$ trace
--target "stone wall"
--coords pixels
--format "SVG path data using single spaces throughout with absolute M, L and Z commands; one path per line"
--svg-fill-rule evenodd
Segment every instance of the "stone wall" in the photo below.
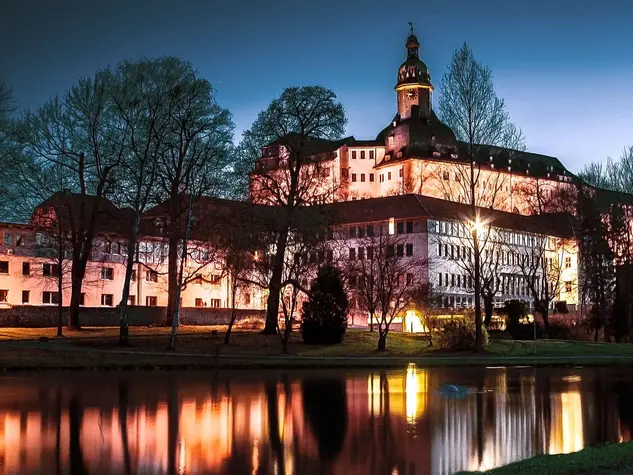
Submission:
M 57 327 L 58 313 L 58 308 L 54 306 L 30 306 L 26 305 L 0 309 L 0 327 Z M 181 308 L 181 323 L 185 325 L 199 325 L 228 324 L 232 309 L 198 308 Z M 112 308 L 96 307 L 81 307 L 79 320 L 82 326 L 119 326 L 119 319 L 116 306 Z M 166 324 L 166 307 L 157 307 L 135 306 L 128 308 L 129 322 L 131 326 L 158 326 Z M 238 322 L 247 319 L 258 319 L 263 320 L 265 316 L 265 310 L 251 310 L 242 309 L 236 310 Z M 67 325 L 67 308 L 64 306 L 64 325 Z

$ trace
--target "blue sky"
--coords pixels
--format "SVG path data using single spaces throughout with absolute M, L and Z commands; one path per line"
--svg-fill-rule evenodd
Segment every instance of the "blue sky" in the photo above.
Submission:
M 506 1 L 320 0 L 316 2 L 297 0 L 113 0 L 98 2 L 79 0 L 1 0 L 0 9 L 0 74 L 12 87 L 21 107 L 36 107 L 51 96 L 64 91 L 79 78 L 123 59 L 177 54 L 190 61 L 216 86 L 218 102 L 232 111 L 238 135 L 251 124 L 259 111 L 287 85 L 323 84 L 335 90 L 345 107 L 349 120 L 348 133 L 360 138 L 373 138 L 392 119 L 396 108 L 394 87 L 398 65 L 404 60 L 408 21 L 413 21 L 421 44 L 421 57 L 429 66 L 434 84 L 438 86 L 452 52 L 465 41 L 471 45 L 477 58 L 492 69 L 499 95 L 505 99 L 512 118 L 524 131 L 529 150 L 559 157 L 573 172 L 589 161 L 619 156 L 625 145 L 633 145 L 633 27 L 633 2 L 611 0 L 592 2 L 558 0 L 522 2 Z

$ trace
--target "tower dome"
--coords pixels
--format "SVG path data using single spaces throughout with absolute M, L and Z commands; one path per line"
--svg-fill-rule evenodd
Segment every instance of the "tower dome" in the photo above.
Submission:
M 427 66 L 419 57 L 419 50 L 420 44 L 416 36 L 411 31 L 411 35 L 407 38 L 406 47 L 408 52 L 407 59 L 401 65 L 398 70 L 398 79 L 395 88 L 397 90 L 408 85 L 418 85 L 427 87 L 432 89 L 430 74 Z

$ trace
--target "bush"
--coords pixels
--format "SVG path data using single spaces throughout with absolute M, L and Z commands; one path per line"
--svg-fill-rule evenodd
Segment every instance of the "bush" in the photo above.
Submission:
M 562 314 L 568 314 L 569 312 L 568 306 L 566 301 L 557 301 L 555 304 L 554 309 L 555 313 Z
M 507 317 L 507 330 L 515 340 L 524 339 L 523 337 L 526 332 L 525 325 L 521 323 L 525 318 L 527 314 L 527 308 L 525 302 L 518 300 L 507 300 L 505 304 L 503 312 Z
M 317 277 L 311 283 L 309 300 L 303 305 L 301 331 L 303 342 L 307 344 L 337 344 L 342 342 L 347 326 L 347 318 L 348 302 L 346 293 L 343 286 L 340 271 L 335 267 L 328 265 L 320 268 Z
M 466 315 L 453 318 L 444 324 L 442 328 L 438 331 L 437 344 L 440 349 L 451 350 L 476 350 L 476 328 L 474 318 L 469 314 Z M 486 328 L 482 327 L 484 342 L 484 346 L 488 346 L 488 334 Z
M 233 329 L 238 330 L 262 330 L 265 325 L 265 321 L 263 317 L 248 316 L 242 319 L 237 320 L 233 325 Z

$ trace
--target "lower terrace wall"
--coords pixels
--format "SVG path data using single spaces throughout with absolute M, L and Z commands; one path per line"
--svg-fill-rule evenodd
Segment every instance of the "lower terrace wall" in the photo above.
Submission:
M 58 308 L 54 306 L 29 306 L 25 305 L 8 308 L 0 308 L 0 327 L 57 327 Z M 220 325 L 229 323 L 231 313 L 231 309 L 183 307 L 180 312 L 180 320 L 183 325 Z M 81 307 L 79 321 L 81 326 L 119 326 L 118 308 L 114 307 Z M 159 326 L 166 325 L 167 320 L 165 307 L 128 306 L 129 325 L 134 326 Z M 248 319 L 259 319 L 263 321 L 265 317 L 265 310 L 237 309 L 237 322 Z M 67 307 L 64 307 L 64 325 L 67 325 Z

